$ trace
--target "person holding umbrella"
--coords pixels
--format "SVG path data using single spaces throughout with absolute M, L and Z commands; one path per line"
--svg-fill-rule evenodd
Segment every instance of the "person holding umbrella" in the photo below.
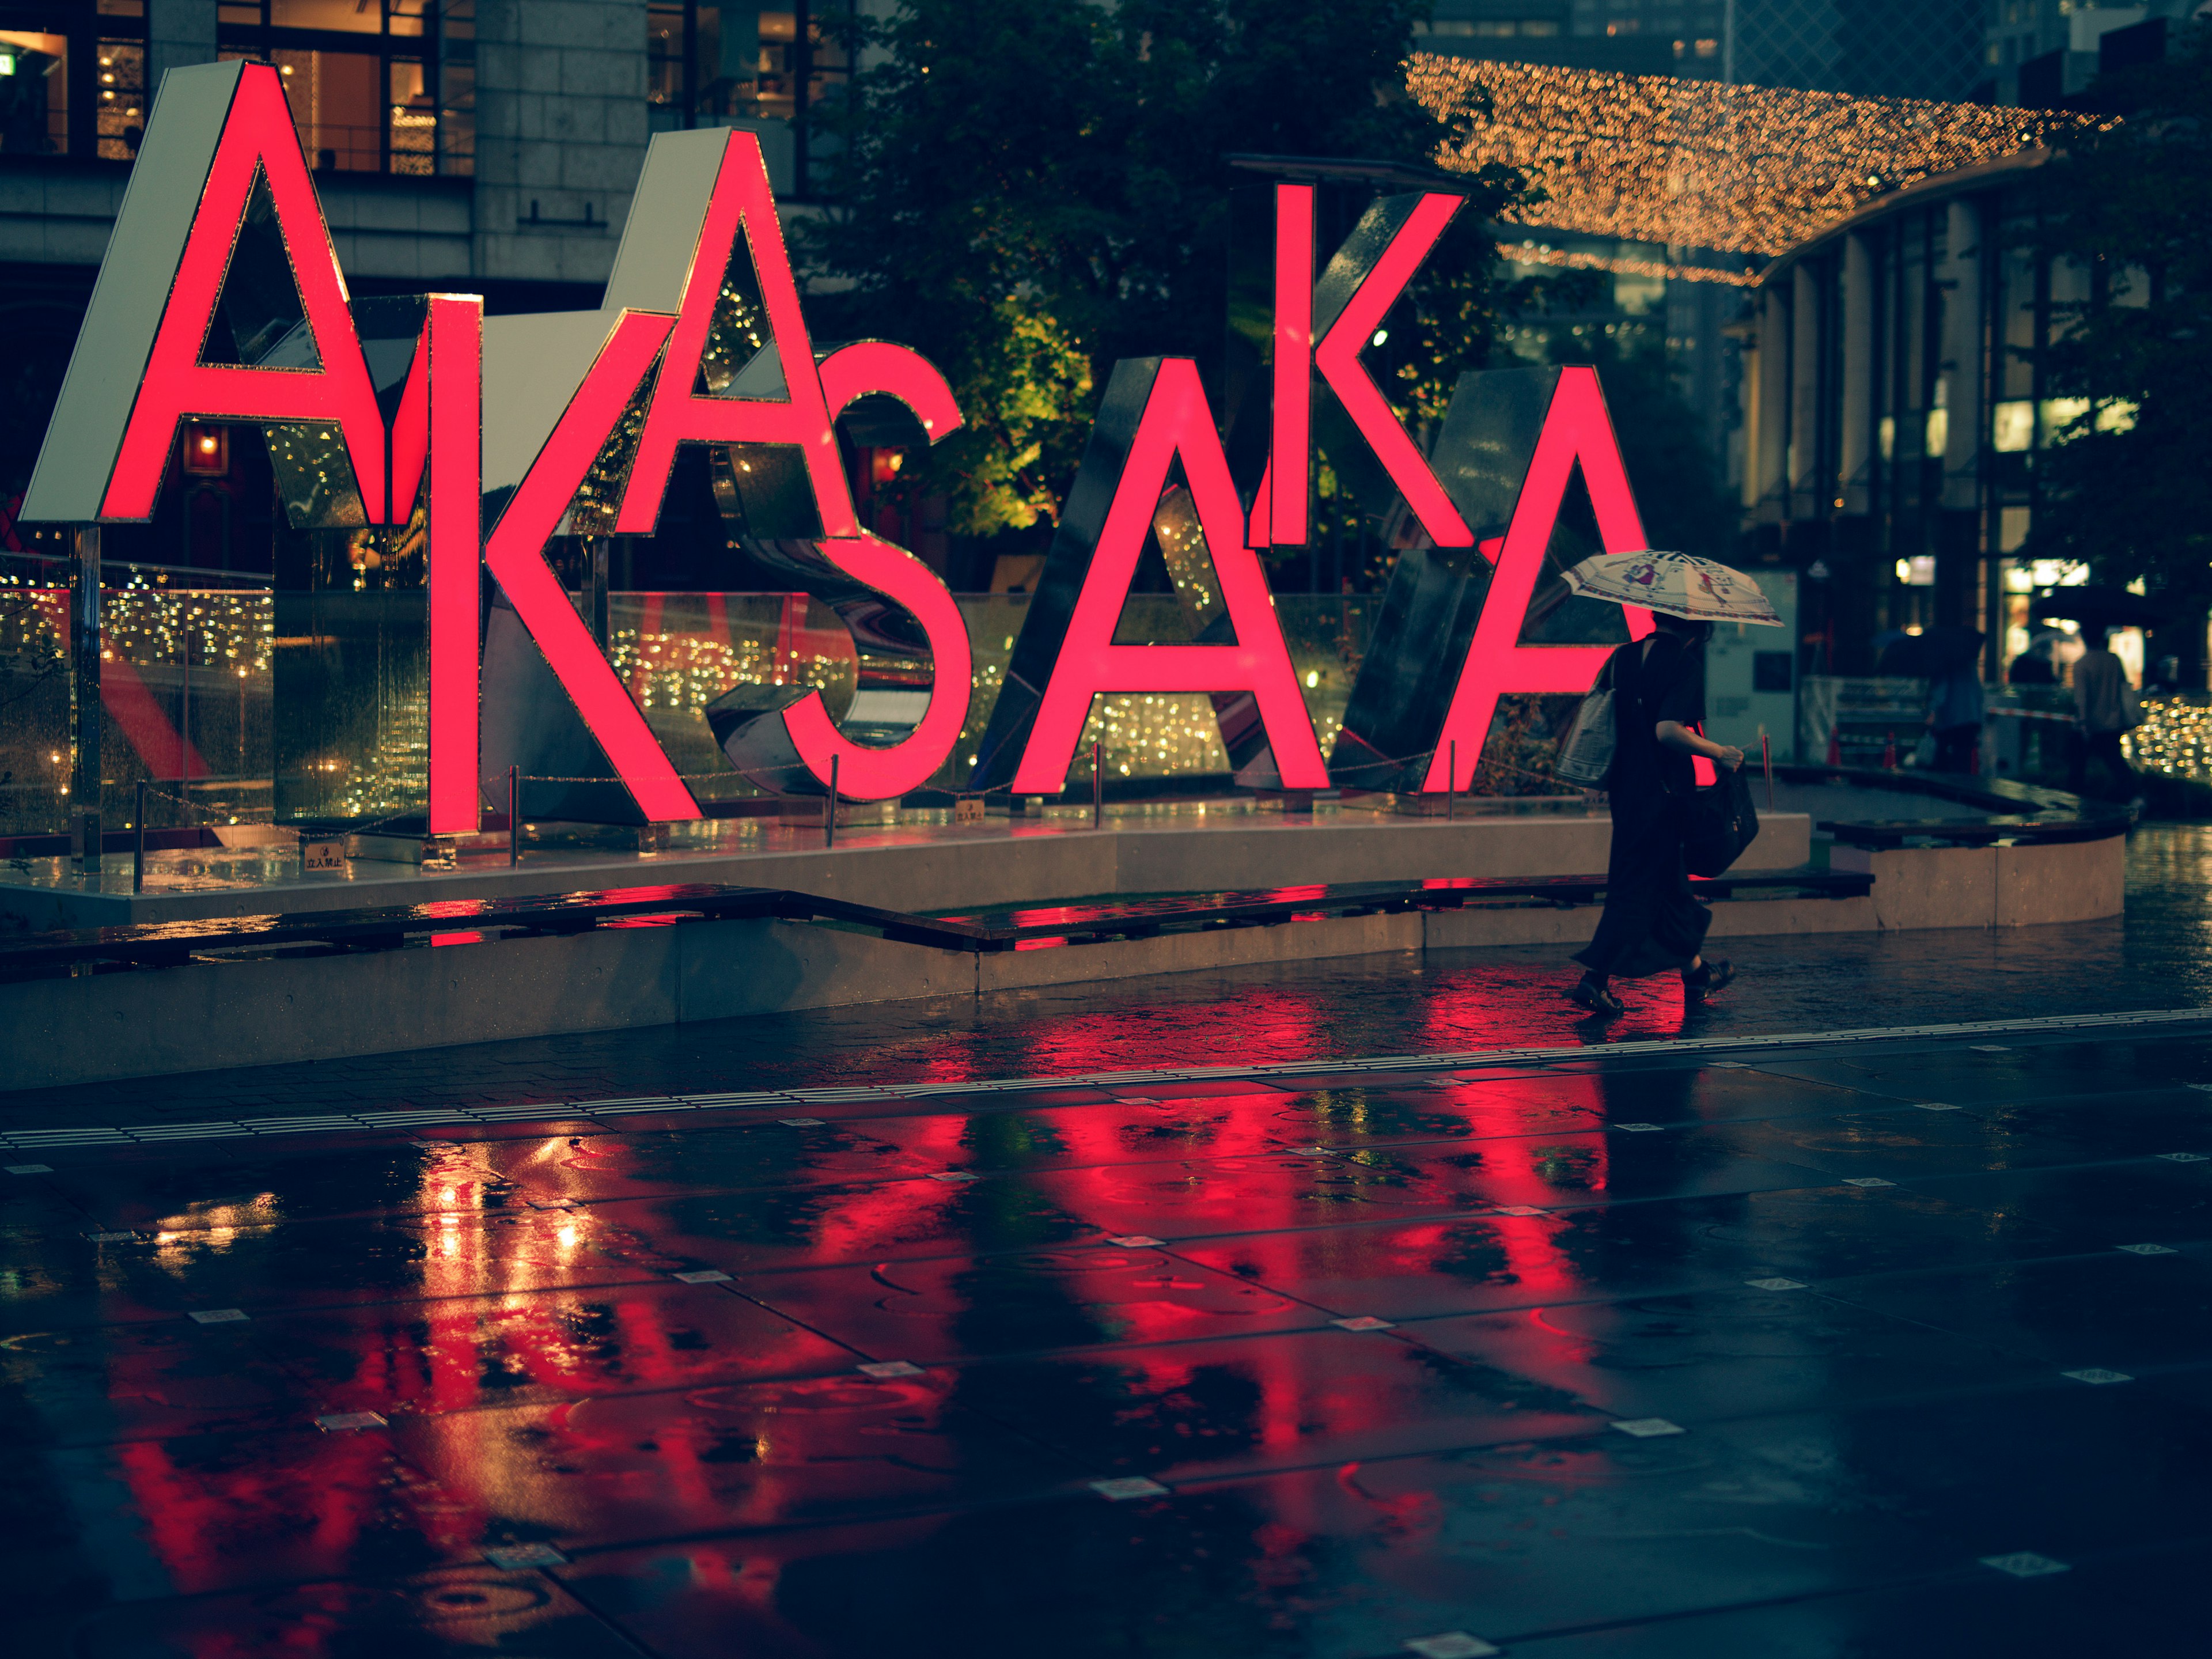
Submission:
M 1754 581 L 1723 565 L 1682 553 L 1645 550 L 1586 559 L 1566 574 L 1573 592 L 1650 611 L 1656 630 L 1615 650 L 1601 671 L 1593 691 L 1611 692 L 1614 746 L 1606 780 L 1613 830 L 1603 911 L 1593 940 L 1574 957 L 1586 970 L 1567 994 L 1571 1000 L 1603 1018 L 1624 1013 L 1626 1006 L 1610 988 L 1610 979 L 1679 971 L 1688 1005 L 1698 1006 L 1735 977 L 1732 964 L 1701 956 L 1711 914 L 1691 893 L 1684 844 L 1697 757 L 1732 770 L 1743 764 L 1742 750 L 1703 736 L 1705 647 L 1718 619 L 1783 625 Z
M 2086 584 L 2048 589 L 2038 595 L 2033 609 L 2039 620 L 2077 622 L 2089 647 L 2071 667 L 2071 689 L 2076 712 L 2077 735 L 2070 768 L 2069 787 L 2076 795 L 2086 793 L 2089 763 L 2094 759 L 2109 775 L 2112 799 L 2125 800 L 2139 796 L 2138 778 L 2125 757 L 2122 742 L 2126 732 L 2143 722 L 2140 702 L 2120 659 L 2110 649 L 2110 635 L 2124 627 L 2155 625 L 2164 619 L 2164 607 L 2154 599 L 2114 586 Z

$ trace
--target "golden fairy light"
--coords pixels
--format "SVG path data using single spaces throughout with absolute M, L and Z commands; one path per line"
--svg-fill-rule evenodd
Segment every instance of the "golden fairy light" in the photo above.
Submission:
M 1462 125 L 1465 137 L 1437 152 L 1438 165 L 1462 172 L 1499 162 L 1527 173 L 1549 196 L 1530 216 L 1553 229 L 1771 258 L 1790 249 L 1880 195 L 1930 175 L 2039 147 L 2094 122 L 2071 112 L 1847 94 L 1422 54 L 1408 60 L 1407 88 L 1428 109 Z

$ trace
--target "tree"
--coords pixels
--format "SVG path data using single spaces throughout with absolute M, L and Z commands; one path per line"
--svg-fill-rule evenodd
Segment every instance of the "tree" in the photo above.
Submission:
M 1427 165 L 1449 129 L 1404 94 L 1401 68 L 1425 4 L 1374 0 L 905 0 L 888 20 L 854 20 L 853 32 L 884 55 L 859 76 L 841 117 L 831 210 L 805 230 L 807 252 L 820 271 L 850 285 L 822 301 L 824 337 L 878 334 L 915 346 L 947 374 L 967 424 L 900 474 L 908 490 L 946 496 L 954 532 L 980 536 L 1054 518 L 1080 459 L 1096 402 L 1115 359 L 1160 354 L 1217 357 L 1224 325 L 1229 191 L 1255 179 L 1227 164 L 1232 152 L 1367 158 Z M 1449 245 L 1432 257 L 1414 302 L 1439 332 L 1435 375 L 1395 388 L 1409 416 L 1425 414 L 1422 394 L 1482 362 L 1490 340 L 1489 281 L 1496 252 L 1480 222 L 1525 194 L 1518 175 L 1497 167 L 1465 177 L 1470 206 Z
M 2044 364 L 2050 393 L 2084 403 L 2040 459 L 2039 503 L 2025 556 L 2088 562 L 2102 582 L 2145 581 L 2200 610 L 2212 589 L 2212 411 L 2203 391 L 2212 381 L 2212 27 L 2191 29 L 2169 60 L 2102 78 L 2094 90 L 2100 104 L 2128 111 L 2124 119 L 2074 134 L 2037 181 L 2041 217 L 2028 240 L 2037 253 L 2086 265 L 2093 276 L 2091 298 L 2061 308 Z

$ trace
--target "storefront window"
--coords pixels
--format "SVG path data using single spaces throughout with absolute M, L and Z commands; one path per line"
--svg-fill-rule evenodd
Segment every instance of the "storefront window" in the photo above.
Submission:
M 404 175 L 465 174 L 472 171 L 473 6 L 466 0 L 264 0 L 259 4 L 225 3 L 219 8 L 220 56 L 272 62 L 281 71 L 304 152 L 317 171 L 386 173 Z
M 817 117 L 826 102 L 843 94 L 851 70 L 849 51 L 836 25 L 852 13 L 850 0 L 819 0 L 778 10 L 674 0 L 647 8 L 648 97 L 655 131 L 736 123 L 761 129 L 774 172 L 780 156 L 790 157 L 777 189 L 804 195 L 821 180 L 808 178 L 831 148 Z
M 0 32 L 0 153 L 13 155 L 65 154 L 68 147 L 68 36 L 59 34 L 11 30 Z
M 140 0 L 55 0 L 33 9 L 0 3 L 0 24 L 21 24 L 0 28 L 0 154 L 131 160 L 146 120 L 143 7 Z

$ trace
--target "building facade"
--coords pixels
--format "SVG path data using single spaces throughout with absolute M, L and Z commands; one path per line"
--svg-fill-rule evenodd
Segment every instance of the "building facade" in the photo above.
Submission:
M 1985 665 L 1992 676 L 2027 645 L 2028 592 L 2067 574 L 2014 561 L 2034 522 L 2040 454 L 2083 406 L 2048 394 L 2039 363 L 2061 307 L 2089 296 L 2089 271 L 2064 259 L 2043 259 L 2017 244 L 2033 210 L 2027 188 L 2045 153 L 2036 151 L 1946 174 L 1899 191 L 1772 264 L 1761 277 L 1747 343 L 1745 383 L 1747 454 L 1742 505 L 1756 540 L 1805 574 L 1805 625 L 1815 672 L 1873 672 L 1879 634 L 1947 624 L 1972 627 L 1989 635 Z
M 1431 51 L 1641 74 L 1680 74 L 1737 83 L 1839 92 L 1862 96 L 1962 100 L 1981 77 L 1988 0 L 1437 0 L 1422 43 Z M 2058 10 L 2072 0 L 2013 0 Z
M 27 7 L 0 0 L 0 328 L 8 392 L 0 413 L 0 562 L 61 553 L 57 531 L 14 523 L 14 505 L 23 491 L 163 73 L 189 64 L 248 57 L 278 67 L 349 288 L 357 297 L 448 289 L 483 294 L 493 313 L 596 307 L 653 131 L 676 127 L 742 125 L 761 132 L 781 195 L 806 193 L 811 116 L 850 72 L 834 25 L 844 0 L 799 0 L 779 11 L 619 0 L 49 0 Z M 219 447 L 186 458 L 153 524 L 111 532 L 111 559 L 205 577 L 270 577 L 270 478 L 258 442 L 222 434 Z
M 2100 3 L 2100 0 L 1987 0 L 1980 94 L 1990 102 L 2047 106 L 2082 94 L 2100 71 L 2162 57 L 2169 29 L 2212 11 L 2203 0 L 2145 0 L 2135 4 Z

